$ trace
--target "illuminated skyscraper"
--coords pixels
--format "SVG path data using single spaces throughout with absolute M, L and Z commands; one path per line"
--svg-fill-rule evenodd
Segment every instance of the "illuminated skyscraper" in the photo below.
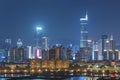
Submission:
M 88 29 L 87 31 L 88 22 L 87 24 L 88 20 L 88 17 L 87 12 L 85 18 L 80 18 L 81 31 L 80 42 L 80 46 L 81 48 L 86 47 L 87 47 L 88 34 Z
M 38 47 L 38 48 L 42 46 L 42 27 L 36 27 L 36 47 Z
M 18 48 L 22 47 L 23 44 L 20 38 L 19 38 L 17 42 L 17 46 Z
M 102 35 L 102 39 L 101 37 L 102 43 L 102 60 L 107 60 L 108 58 L 107 59 L 106 47 L 106 43 L 108 36 L 106 35 Z
M 27 52 L 26 56 L 27 54 L 27 59 L 32 59 L 32 54 L 33 56 L 32 51 L 32 46 L 27 46 L 26 54 Z
M 10 62 L 15 62 L 19 63 L 20 61 L 20 63 L 24 61 L 25 57 L 24 54 L 24 48 L 20 47 L 21 48 L 14 47 L 10 49 Z
M 44 50 L 48 50 L 49 49 L 48 44 L 48 37 L 44 37 L 46 36 L 42 37 L 42 47 Z
M 4 45 L 5 51 L 5 55 L 4 56 L 7 62 L 9 62 L 10 56 L 10 51 L 11 43 L 11 39 L 7 38 L 6 40 L 5 38 L 5 47 Z
M 110 46 L 109 53 L 109 60 L 115 60 L 115 42 L 112 35 L 110 36 L 109 45 Z
M 115 50 L 115 42 L 112 35 L 110 37 L 110 50 L 116 51 Z
M 80 58 L 81 56 L 81 61 L 86 61 L 90 60 L 90 55 L 93 53 L 90 52 L 91 50 L 89 46 L 88 45 L 88 29 L 87 31 L 88 23 L 88 16 L 86 12 L 86 16 L 84 18 L 80 18 L 81 34 L 80 37 L 80 51 L 81 55 Z

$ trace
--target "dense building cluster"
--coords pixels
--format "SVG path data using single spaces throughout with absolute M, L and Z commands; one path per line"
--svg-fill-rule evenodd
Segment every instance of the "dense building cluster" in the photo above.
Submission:
M 113 61 L 111 60 L 118 61 L 120 60 L 120 52 L 116 47 L 115 40 L 114 40 L 112 35 L 110 36 L 106 35 L 102 35 L 100 39 L 98 41 L 90 40 L 88 38 L 88 28 L 87 30 L 88 24 L 88 17 L 87 12 L 85 18 L 80 18 L 80 24 L 81 28 L 80 35 L 80 45 L 78 46 L 71 45 L 67 46 L 65 46 L 57 44 L 53 45 L 49 45 L 49 38 L 45 36 L 44 37 L 41 31 L 42 29 L 41 27 L 37 27 L 36 30 L 35 40 L 35 44 L 33 45 L 24 46 L 24 45 L 21 39 L 19 38 L 15 47 L 11 46 L 11 39 L 6 39 L 3 46 L 1 47 L 0 48 L 0 62 L 2 62 L 23 63 L 29 61 L 31 59 L 48 60 L 69 60 L 71 62 L 89 61 L 104 61 L 108 60 Z

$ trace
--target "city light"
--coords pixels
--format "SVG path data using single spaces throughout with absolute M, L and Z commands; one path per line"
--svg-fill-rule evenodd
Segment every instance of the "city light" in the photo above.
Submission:
M 119 9 L 119 5 L 120 1 L 111 0 L 105 1 L 106 0 L 92 1 L 78 0 L 74 1 L 56 0 L 52 1 L 48 0 L 44 1 L 40 0 L 31 0 L 24 2 L 24 0 L 19 0 L 19 2 L 15 1 L 5 0 L 7 1 L 1 0 L 0 11 L 1 11 L 0 20 L 1 20 L 0 27 L 1 28 L 0 35 L 0 80 L 16 80 L 27 79 L 25 80 L 33 79 L 37 79 L 66 80 L 70 79 L 77 80 L 120 80 L 120 40 L 119 33 L 120 27 L 119 20 L 120 22 L 119 13 L 120 13 Z M 85 11 L 88 10 L 89 14 Z M 82 16 L 82 11 L 84 13 Z

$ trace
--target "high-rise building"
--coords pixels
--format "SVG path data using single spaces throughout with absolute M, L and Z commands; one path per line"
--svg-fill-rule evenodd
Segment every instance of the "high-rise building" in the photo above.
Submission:
M 49 58 L 49 50 L 42 49 L 42 60 L 48 60 Z
M 20 38 L 19 38 L 17 42 L 17 46 L 18 48 L 22 47 L 23 44 Z
M 42 47 L 42 27 L 36 27 L 36 31 L 35 40 L 36 45 L 35 43 L 36 48 L 37 47 Z
M 112 35 L 110 37 L 110 42 L 109 40 L 110 44 L 110 50 L 116 51 L 115 50 L 115 42 Z
M 98 60 L 118 60 L 117 56 L 118 54 L 117 55 L 118 51 L 115 51 L 115 41 L 113 40 L 113 36 L 110 36 L 110 38 L 106 35 L 102 35 L 101 39 L 99 40 L 97 44 L 98 47 L 99 48 L 94 50 L 98 52 Z
M 49 51 L 49 60 L 55 60 L 56 55 L 56 51 L 55 48 L 51 48 Z
M 115 60 L 115 42 L 112 35 L 110 36 L 109 45 L 110 48 L 109 49 L 109 60 Z
M 27 59 L 32 59 L 32 54 L 33 56 L 32 51 L 32 46 L 27 46 L 27 47 L 26 51 Z
M 67 58 L 67 54 L 66 56 L 67 50 L 65 47 L 61 46 L 60 47 L 60 60 L 66 60 Z
M 88 17 L 87 12 L 85 18 L 80 18 L 80 22 L 81 30 L 80 42 L 80 46 L 81 48 L 86 47 L 87 47 L 88 34 L 88 29 L 87 31 L 88 23 Z
M 7 59 L 5 56 L 5 50 L 4 49 L 0 49 L 0 62 L 8 60 Z
M 80 39 L 80 48 L 81 58 L 82 62 L 84 59 L 85 61 L 89 60 L 91 55 L 92 55 L 92 52 L 90 52 L 91 50 L 89 46 L 92 46 L 89 44 L 88 46 L 88 29 L 87 31 L 88 23 L 88 17 L 87 12 L 85 18 L 80 18 L 81 34 Z M 88 60 L 88 58 L 89 58 L 89 59 Z
M 106 35 L 102 35 L 102 60 L 107 60 L 107 54 L 105 49 L 106 47 L 106 43 L 108 36 Z
M 42 49 L 47 50 L 49 49 L 48 44 L 48 37 L 44 37 L 46 36 L 42 37 Z
M 99 51 L 98 46 L 98 42 L 94 42 L 93 48 L 94 54 L 94 60 L 97 61 L 98 59 L 98 49 Z
M 117 48 L 114 53 L 114 60 L 117 61 L 119 60 L 119 50 Z
M 77 51 L 75 54 L 75 61 L 78 62 L 81 60 L 81 56 L 80 53 L 81 55 L 80 51 Z
M 13 47 L 15 48 L 11 48 L 10 51 L 10 62 L 20 63 L 18 62 L 22 63 L 24 60 L 24 48 L 20 47 L 21 48 Z
M 69 46 L 66 51 L 66 56 L 67 60 L 73 60 L 72 54 L 72 50 Z
M 100 40 L 102 39 L 98 40 L 97 44 L 98 46 L 98 60 L 102 60 L 102 40 Z
M 37 48 L 35 51 L 35 58 L 38 59 L 42 59 L 42 49 L 41 48 Z
M 51 48 L 50 47 L 49 54 L 49 59 L 52 60 L 66 60 L 67 58 L 66 52 L 67 54 L 67 52 L 65 47 L 61 46 L 55 46 Z
M 11 41 L 11 40 L 12 39 L 8 38 L 6 39 L 5 40 L 5 47 L 4 45 L 5 52 L 4 57 L 5 55 L 5 61 L 9 62 L 10 54 Z

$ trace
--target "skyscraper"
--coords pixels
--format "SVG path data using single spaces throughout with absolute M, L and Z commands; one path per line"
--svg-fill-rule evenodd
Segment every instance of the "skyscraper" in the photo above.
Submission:
M 80 18 L 80 22 L 81 30 L 80 42 L 80 46 L 81 48 L 86 47 L 87 47 L 88 34 L 88 29 L 87 31 L 88 22 L 87 24 L 88 20 L 88 17 L 87 12 L 85 18 Z
M 4 49 L 5 51 L 5 55 L 4 53 L 5 59 L 8 63 L 9 62 L 10 54 L 11 43 L 11 39 L 10 38 L 6 38 L 8 39 L 5 39 Z
M 27 59 L 31 59 L 33 54 L 32 53 L 32 46 L 27 46 L 26 55 L 27 55 Z
M 101 37 L 102 43 L 102 60 L 107 60 L 108 59 L 107 57 L 106 48 L 105 50 L 106 46 L 106 42 L 108 37 L 107 35 L 102 35 L 102 39 Z
M 36 37 L 35 35 L 36 39 L 35 37 L 36 43 L 36 45 L 35 46 L 39 48 L 40 47 L 42 46 L 42 27 L 36 27 Z
M 48 50 L 49 49 L 48 44 L 48 37 L 44 37 L 46 36 L 42 37 L 42 47 L 44 50 Z
M 80 18 L 81 34 L 80 37 L 80 49 L 81 57 L 81 61 L 86 61 L 90 60 L 90 57 L 92 53 L 90 47 L 89 45 L 88 47 L 88 29 L 87 31 L 88 23 L 88 16 L 86 12 L 86 16 L 84 18 Z
M 25 58 L 24 53 L 24 48 L 20 47 L 19 48 L 15 47 L 14 47 L 10 49 L 10 62 L 14 62 L 17 63 L 15 62 L 20 63 L 18 62 L 22 63 L 23 62 Z
M 112 35 L 110 36 L 109 45 L 110 49 L 109 50 L 109 60 L 115 60 L 115 40 L 114 40 Z
M 22 47 L 23 44 L 20 38 L 19 38 L 17 42 L 17 46 L 18 48 Z

